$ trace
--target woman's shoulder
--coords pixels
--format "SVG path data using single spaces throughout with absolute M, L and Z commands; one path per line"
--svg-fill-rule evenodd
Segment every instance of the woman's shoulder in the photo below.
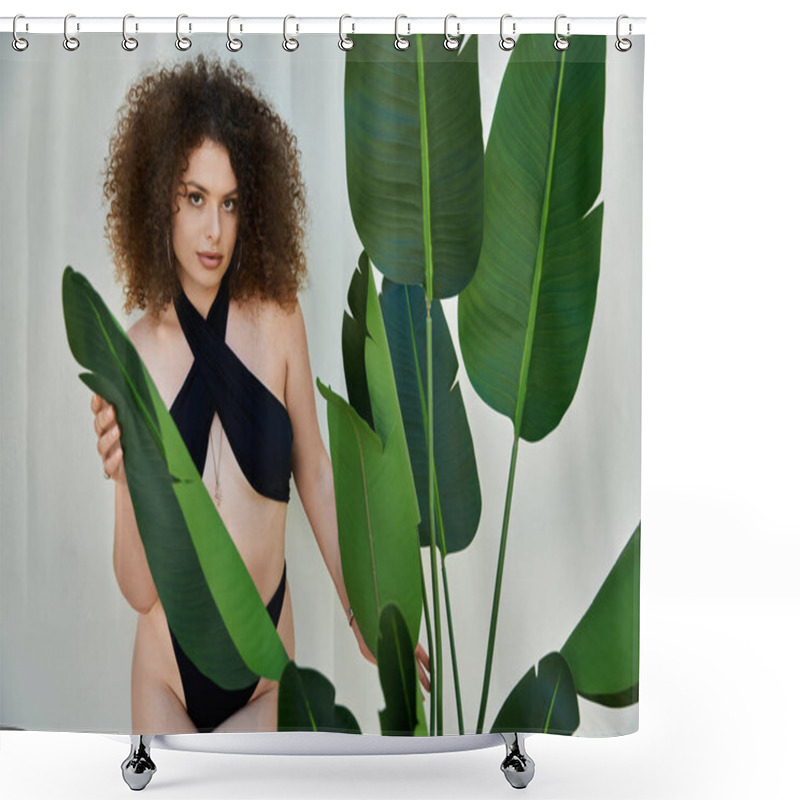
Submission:
M 290 349 L 292 344 L 297 337 L 298 325 L 302 327 L 302 314 L 299 301 L 296 297 L 292 304 L 282 305 L 275 300 L 263 300 L 251 301 L 244 304 L 236 303 L 238 314 L 242 319 L 246 319 L 255 338 L 264 343 L 269 343 L 273 349 L 277 346 L 286 352 Z
M 146 310 L 138 319 L 131 324 L 127 331 L 128 336 L 141 356 L 146 362 L 160 351 L 164 351 L 176 338 L 179 330 L 179 323 L 173 313 L 174 320 L 167 311 L 157 314 Z

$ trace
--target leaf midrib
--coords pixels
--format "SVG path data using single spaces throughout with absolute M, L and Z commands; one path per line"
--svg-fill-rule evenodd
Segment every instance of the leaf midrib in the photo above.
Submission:
M 417 380 L 421 410 L 423 421 L 423 428 L 426 441 L 428 434 L 428 421 L 425 392 L 417 347 L 412 308 L 407 285 L 403 288 L 405 292 L 406 308 L 408 312 L 409 332 Z M 438 475 L 434 467 L 434 482 L 436 511 L 442 533 L 442 558 L 446 557 L 447 553 L 446 541 L 444 531 L 443 513 L 440 493 L 438 485 Z M 431 547 L 435 539 L 435 533 L 430 533 Z
M 427 111 L 425 91 L 425 75 L 423 42 L 421 34 L 416 34 L 416 56 L 418 83 L 418 98 L 420 121 L 421 187 L 422 202 L 423 234 L 425 265 L 425 284 L 426 296 L 430 301 L 433 297 L 433 269 L 432 248 L 430 186 L 430 161 L 427 122 Z
M 119 368 L 134 398 L 157 445 L 166 461 L 166 452 L 159 432 L 156 425 L 150 417 L 148 410 L 137 389 L 135 382 L 126 369 L 123 361 L 120 357 L 106 329 L 102 318 L 91 296 L 87 293 L 87 299 L 108 347 L 116 361 Z
M 560 104 L 566 51 L 561 52 L 551 131 L 547 174 L 545 185 L 536 260 L 534 268 L 528 324 L 527 323 L 525 345 L 522 359 L 514 423 L 515 438 L 520 436 L 529 376 L 534 333 L 544 257 L 544 251 L 552 187 L 552 180 Z

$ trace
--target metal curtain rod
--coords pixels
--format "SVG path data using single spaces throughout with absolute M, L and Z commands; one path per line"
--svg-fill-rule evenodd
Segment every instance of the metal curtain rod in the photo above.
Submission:
M 101 33 L 122 33 L 122 17 L 81 17 L 76 15 L 69 18 L 70 34 Z M 589 18 L 562 16 L 564 30 L 569 22 L 571 35 L 614 35 L 616 31 L 616 18 Z M 378 33 L 395 34 L 396 17 L 363 17 L 347 16 L 342 23 L 344 33 Z M 500 15 L 496 17 L 451 17 L 449 23 L 450 33 L 473 34 L 497 34 L 500 29 Z M 238 34 L 253 34 L 284 33 L 285 17 L 237 17 L 232 29 Z M 340 17 L 316 17 L 292 16 L 289 29 L 294 34 L 340 33 Z M 64 34 L 65 17 L 49 17 L 21 16 L 17 22 L 17 34 Z M 505 21 L 506 31 L 514 36 L 527 33 L 553 33 L 554 17 L 509 17 Z M 174 33 L 176 29 L 176 17 L 132 17 L 127 20 L 127 33 Z M 446 23 L 442 17 L 403 17 L 399 19 L 399 31 L 405 36 L 415 33 L 442 34 Z M 190 34 L 205 33 L 226 33 L 228 29 L 228 17 L 201 17 L 186 15 L 181 23 L 182 30 Z M 625 35 L 644 35 L 646 18 L 642 17 L 625 18 Z M 13 17 L 0 17 L 0 32 L 12 32 Z

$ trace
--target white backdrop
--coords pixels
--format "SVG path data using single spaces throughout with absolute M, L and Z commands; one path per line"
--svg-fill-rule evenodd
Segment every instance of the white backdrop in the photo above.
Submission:
M 472 15 L 569 13 L 576 16 L 648 15 L 648 49 L 645 85 L 645 161 L 642 626 L 642 729 L 634 736 L 604 741 L 532 736 L 527 743 L 539 766 L 531 791 L 542 797 L 625 797 L 790 796 L 798 700 L 793 643 L 800 605 L 795 574 L 798 552 L 798 523 L 790 504 L 797 481 L 798 424 L 792 304 L 798 288 L 795 224 L 798 169 L 789 119 L 795 63 L 785 35 L 797 28 L 798 12 L 782 5 L 760 4 L 751 17 L 724 15 L 731 6 L 719 4 L 713 24 L 683 0 L 627 8 L 573 0 L 568 9 L 521 6 L 497 9 L 465 0 L 455 8 L 434 1 L 397 8 L 363 1 L 333 11 L 321 3 L 297 2 L 284 13 Z M 491 797 L 510 791 L 497 771 L 498 751 L 441 756 L 301 760 L 213 757 L 157 752 L 162 792 L 168 797 L 353 796 Z M 3 785 L 14 797 L 107 796 L 119 778 L 120 746 L 96 736 L 3 733 L 0 740 Z M 166 2 L 127 9 L 110 2 L 101 13 L 172 15 L 188 10 Z M 41 1 L 31 13 L 61 15 L 70 9 Z M 265 13 L 257 4 L 242 3 L 229 13 Z M 85 3 L 81 14 L 100 14 L 99 4 Z

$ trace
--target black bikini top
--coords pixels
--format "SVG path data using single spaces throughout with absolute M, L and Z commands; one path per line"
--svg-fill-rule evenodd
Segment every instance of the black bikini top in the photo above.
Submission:
M 205 320 L 182 291 L 175 304 L 178 319 L 195 359 L 170 411 L 199 472 L 203 474 L 212 420 L 216 411 L 240 468 L 255 491 L 264 496 L 288 503 L 293 433 L 289 414 L 285 407 L 241 361 L 225 342 L 225 337 L 229 303 L 228 272 L 226 271 L 215 299 Z

